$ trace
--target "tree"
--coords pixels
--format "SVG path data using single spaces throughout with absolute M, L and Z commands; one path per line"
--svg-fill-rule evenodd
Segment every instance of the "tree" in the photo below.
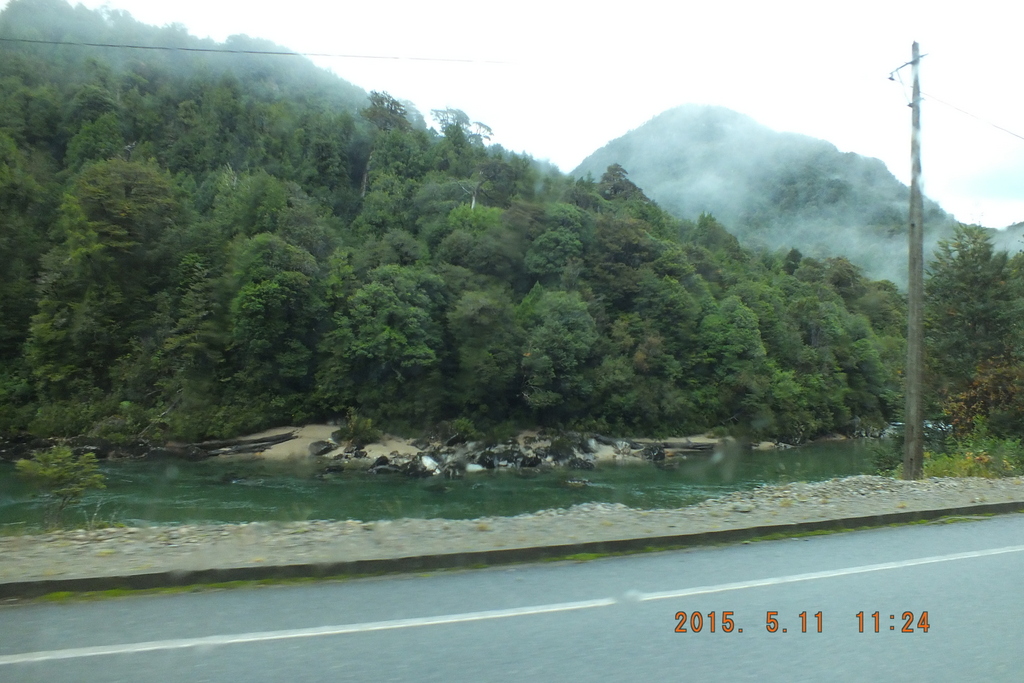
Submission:
M 4 254 L 0 261 L 0 357 L 4 363 L 20 353 L 20 347 L 27 332 L 37 297 L 34 281 L 38 273 L 39 258 L 48 248 L 45 237 L 45 230 L 37 214 L 47 198 L 43 189 L 26 170 L 26 160 L 10 137 L 0 131 L 0 254 Z
M 519 376 L 518 363 L 523 332 L 515 320 L 515 311 L 507 291 L 474 291 L 465 292 L 447 315 L 449 326 L 457 347 L 459 369 L 454 386 L 457 401 L 471 411 L 475 411 L 493 419 L 507 419 L 512 405 L 517 403 L 515 383 Z
M 440 384 L 440 361 L 444 351 L 443 329 L 440 320 L 444 302 L 444 283 L 437 275 L 416 266 L 384 265 L 368 273 L 368 281 L 343 300 L 335 293 L 330 297 L 336 309 L 329 329 L 319 347 L 322 360 L 317 377 L 317 399 L 334 411 L 357 404 L 375 416 L 385 416 L 394 419 L 436 419 L 438 406 L 444 397 Z
M 652 239 L 647 229 L 647 224 L 639 220 L 602 215 L 597 221 L 594 240 L 584 254 L 590 279 L 596 292 L 604 296 L 618 308 L 627 309 L 632 306 L 634 296 L 638 293 L 642 266 L 655 260 L 662 244 Z
M 472 122 L 467 114 L 459 109 L 447 108 L 431 110 L 431 116 L 438 124 L 445 135 L 451 127 L 457 127 L 462 131 L 470 142 L 482 145 L 485 140 L 490 141 L 494 131 L 488 126 L 478 121 Z
M 368 97 L 370 105 L 361 111 L 362 115 L 381 131 L 388 131 L 396 129 L 406 129 L 410 127 L 405 106 L 394 97 L 385 92 L 371 91 Z
M 526 340 L 521 362 L 525 383 L 524 397 L 529 406 L 538 410 L 548 409 L 563 403 L 568 399 L 583 392 L 581 366 L 587 361 L 598 338 L 595 322 L 577 292 L 548 292 L 538 284 L 519 306 L 517 317 L 526 331 Z
M 614 200 L 620 199 L 625 200 L 637 199 L 643 201 L 650 201 L 640 188 L 627 178 L 628 172 L 620 165 L 616 163 L 609 166 L 603 175 L 598 186 L 600 193 L 605 199 Z
M 154 297 L 169 284 L 167 277 L 170 267 L 164 236 L 181 215 L 169 177 L 154 166 L 116 159 L 88 165 L 76 179 L 61 208 L 60 226 L 66 239 L 43 259 L 38 312 L 34 315 L 26 349 L 28 359 L 44 395 L 66 397 L 84 385 L 110 389 L 109 371 L 117 360 L 129 352 L 131 339 L 148 335 L 155 306 Z
M 1000 437 L 1013 438 L 1020 435 L 1024 426 L 1024 368 L 1005 359 L 997 359 L 980 364 L 970 384 L 961 391 L 948 396 L 941 407 L 956 436 L 965 437 L 975 431 L 979 420 L 983 421 L 992 433 Z
M 484 275 L 488 275 L 506 282 L 514 280 L 521 270 L 525 245 L 522 237 L 502 222 L 502 210 L 488 207 L 472 210 L 469 205 L 461 205 L 451 211 L 448 217 L 446 230 L 451 232 L 440 242 L 435 251 L 435 257 L 441 261 L 463 267 Z
M 993 359 L 1014 357 L 1020 349 L 1020 300 L 1013 295 L 1007 252 L 995 251 L 988 234 L 983 228 L 961 225 L 956 230 L 953 238 L 939 242 L 926 284 L 926 306 L 925 317 L 927 350 L 934 372 L 946 389 L 955 392 L 964 390 L 980 364 Z
M 540 235 L 530 246 L 525 257 L 525 266 L 528 272 L 537 276 L 543 280 L 550 280 L 558 277 L 569 263 L 580 258 L 583 251 L 583 246 L 577 235 L 567 228 L 556 228 Z
M 68 146 L 66 162 L 70 168 L 78 169 L 89 161 L 109 159 L 117 156 L 125 152 L 125 145 L 120 129 L 120 125 L 116 115 L 112 112 L 104 114 L 95 120 L 84 124 L 80 130 L 71 140 Z
M 456 126 L 461 127 L 467 131 L 470 125 L 470 120 L 467 114 L 461 110 L 452 108 L 446 108 L 444 109 L 435 109 L 431 110 L 431 116 L 438 124 L 442 132 L 450 126 Z
M 277 398 L 305 392 L 311 386 L 313 354 L 322 306 L 317 283 L 318 267 L 314 258 L 305 250 L 288 244 L 278 236 L 262 233 L 243 242 L 235 263 L 235 274 L 240 286 L 230 305 L 231 339 L 230 353 L 237 369 L 236 378 L 247 392 L 261 393 Z
M 15 464 L 20 475 L 37 483 L 51 501 L 47 515 L 49 523 L 56 525 L 60 523 L 63 512 L 70 505 L 77 503 L 88 489 L 97 488 L 105 488 L 104 475 L 98 471 L 95 455 L 89 452 L 77 456 L 69 446 L 58 446 L 48 450 L 35 453 L 30 459 L 21 459 Z

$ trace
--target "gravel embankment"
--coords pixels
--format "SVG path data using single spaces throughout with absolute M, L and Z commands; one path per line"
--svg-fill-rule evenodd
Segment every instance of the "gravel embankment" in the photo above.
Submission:
M 635 510 L 620 504 L 583 504 L 564 510 L 548 510 L 514 517 L 467 520 L 412 519 L 366 522 L 352 520 L 130 528 L 67 531 L 0 538 L 0 582 L 112 576 L 158 572 L 378 559 L 687 534 L 770 525 L 870 516 L 897 512 L 961 507 L 984 503 L 1024 502 L 1024 479 L 938 479 L 910 482 L 874 476 L 857 476 L 814 483 L 795 483 L 738 492 L 681 509 Z

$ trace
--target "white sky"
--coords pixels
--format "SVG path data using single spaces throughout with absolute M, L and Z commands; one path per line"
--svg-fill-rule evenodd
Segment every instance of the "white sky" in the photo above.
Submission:
M 1024 90 L 1020 86 L 1023 58 L 1018 39 L 1024 7 L 1004 0 L 961 3 L 861 0 L 844 2 L 785 0 L 742 2 L 719 0 L 634 1 L 613 3 L 534 0 L 478 2 L 263 0 L 228 2 L 217 0 L 84 0 L 85 6 L 124 8 L 141 21 L 158 25 L 181 22 L 195 35 L 222 40 L 234 33 L 262 37 L 297 51 L 479 60 L 471 64 L 407 60 L 314 59 L 365 90 L 382 90 L 415 103 L 428 120 L 431 108 L 456 107 L 495 129 L 494 142 L 547 159 L 569 172 L 592 151 L 665 110 L 684 103 L 716 104 L 735 109 L 776 130 L 794 131 L 830 141 L 842 150 L 881 158 L 899 179 L 909 183 L 910 69 L 902 71 L 907 89 L 886 79 L 890 71 L 909 60 L 914 39 L 928 56 L 921 62 L 923 91 L 1024 136 Z M 1024 140 L 928 99 L 922 111 L 925 191 L 962 221 L 1001 227 L 1024 219 Z

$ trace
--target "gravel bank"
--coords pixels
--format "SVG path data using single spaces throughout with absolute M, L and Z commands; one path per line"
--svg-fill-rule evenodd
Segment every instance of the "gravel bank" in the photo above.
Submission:
M 620 504 L 590 504 L 511 517 L 468 520 L 415 519 L 363 522 L 357 520 L 129 528 L 67 531 L 0 538 L 0 582 L 111 576 L 154 572 L 377 559 L 685 534 L 777 524 L 849 518 L 898 512 L 948 508 L 983 503 L 1024 502 L 1024 479 L 933 479 L 911 482 L 874 476 L 857 476 L 812 483 L 795 483 L 738 492 L 681 509 L 635 510 Z

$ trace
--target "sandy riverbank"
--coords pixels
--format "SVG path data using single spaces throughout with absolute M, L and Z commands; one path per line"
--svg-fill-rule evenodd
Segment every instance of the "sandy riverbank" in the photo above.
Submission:
M 310 446 L 317 442 L 331 442 L 335 447 L 321 455 L 326 458 L 333 458 L 344 454 L 347 444 L 334 442 L 333 437 L 339 427 L 327 424 L 310 424 L 299 427 L 279 427 L 237 438 L 248 441 L 287 434 L 295 435 L 292 439 L 270 446 L 264 450 L 253 453 L 217 457 L 224 460 L 235 458 L 260 458 L 272 460 L 304 459 L 310 457 Z M 396 455 L 402 458 L 409 458 L 424 452 L 414 444 L 414 439 L 385 434 L 376 442 L 367 445 L 363 448 L 370 463 L 382 456 L 389 457 Z M 719 438 L 701 434 L 661 439 L 629 439 L 631 443 L 645 445 L 669 441 L 676 442 L 689 442 L 699 447 L 713 447 L 721 443 Z M 514 437 L 520 448 L 544 448 L 550 445 L 551 438 L 532 430 L 524 430 Z M 611 461 L 624 459 L 623 449 L 610 444 L 599 443 L 594 445 L 593 452 L 589 454 L 596 461 Z M 754 447 L 764 449 L 775 446 L 770 442 L 765 442 Z

